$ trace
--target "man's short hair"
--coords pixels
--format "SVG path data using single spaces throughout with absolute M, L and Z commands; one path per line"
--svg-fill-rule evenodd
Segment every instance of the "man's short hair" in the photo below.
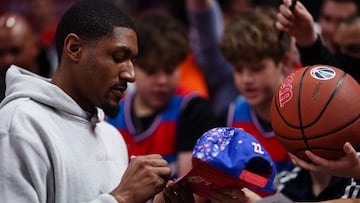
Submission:
M 108 35 L 112 33 L 115 26 L 124 27 L 129 28 L 135 30 L 134 25 L 130 17 L 114 4 L 109 1 L 103 0 L 80 0 L 71 6 L 65 13 L 61 19 L 57 28 L 55 37 L 56 43 L 56 48 L 58 56 L 58 60 L 60 63 L 64 44 L 64 40 L 68 34 L 73 33 L 80 37 L 80 38 L 84 40 L 95 41 L 99 39 L 104 36 Z

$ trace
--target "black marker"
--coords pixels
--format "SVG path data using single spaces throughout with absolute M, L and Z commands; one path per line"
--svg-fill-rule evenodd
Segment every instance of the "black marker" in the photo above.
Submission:
M 292 13 L 294 11 L 297 0 L 292 0 L 292 2 L 289 8 Z

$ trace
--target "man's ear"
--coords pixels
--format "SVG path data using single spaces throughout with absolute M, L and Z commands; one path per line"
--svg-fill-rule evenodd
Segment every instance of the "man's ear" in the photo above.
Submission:
M 69 59 L 75 62 L 77 62 L 80 60 L 82 48 L 81 45 L 81 39 L 75 34 L 72 33 L 66 36 L 64 43 L 64 51 L 67 56 L 68 54 Z

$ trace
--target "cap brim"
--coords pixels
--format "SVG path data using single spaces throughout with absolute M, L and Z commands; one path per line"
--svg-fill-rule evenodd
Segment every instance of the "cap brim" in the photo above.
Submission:
M 245 187 L 254 190 L 265 187 L 269 180 L 271 174 L 265 177 L 251 172 L 246 170 L 242 171 L 239 178 L 236 178 L 229 175 L 220 170 L 215 167 L 208 164 L 207 163 L 197 159 L 195 159 L 193 168 L 184 176 L 176 180 L 172 185 L 178 184 L 183 181 L 187 181 L 187 182 L 194 193 L 204 198 L 208 198 L 209 195 L 212 190 L 218 190 L 225 187 L 235 187 L 241 189 Z M 263 196 L 265 192 L 261 194 Z

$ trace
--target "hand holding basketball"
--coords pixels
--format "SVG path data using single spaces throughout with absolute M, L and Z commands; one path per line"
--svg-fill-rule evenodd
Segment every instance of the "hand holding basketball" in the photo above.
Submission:
M 360 85 L 350 75 L 335 67 L 324 65 L 315 65 L 300 69 L 286 78 L 275 92 L 272 103 L 271 110 L 271 121 L 273 129 L 279 140 L 288 151 L 303 160 L 310 161 L 304 152 L 308 150 L 321 157 L 327 159 L 337 159 L 344 155 L 343 147 L 344 143 L 348 141 L 354 146 L 360 146 Z
M 309 151 L 306 151 L 306 154 L 313 163 L 306 162 L 291 154 L 292 161 L 297 165 L 307 170 L 314 171 L 325 171 L 330 174 L 335 176 L 344 177 L 349 177 L 357 179 L 360 179 L 360 173 L 359 175 L 360 167 L 360 159 L 357 154 L 355 150 L 349 142 L 346 142 L 343 147 L 345 154 L 346 155 L 336 160 L 330 160 L 324 159 L 316 155 Z

